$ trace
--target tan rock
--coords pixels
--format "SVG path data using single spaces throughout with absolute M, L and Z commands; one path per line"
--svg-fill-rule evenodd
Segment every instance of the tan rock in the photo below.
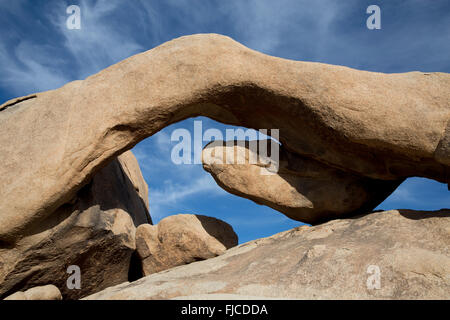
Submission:
M 213 34 L 201 34 L 179 38 L 127 59 L 81 81 L 74 81 L 58 89 L 11 100 L 0 106 L 0 200 L 0 241 L 11 243 L 24 236 L 31 225 L 42 221 L 75 196 L 102 166 L 119 154 L 172 123 L 194 116 L 202 115 L 225 123 L 253 128 L 279 129 L 281 142 L 286 149 L 330 166 L 362 176 L 385 180 L 398 180 L 410 176 L 421 176 L 447 183 L 449 179 L 450 157 L 449 149 L 450 135 L 450 74 L 413 72 L 398 74 L 385 74 L 317 63 L 293 61 L 268 56 L 249 49 L 227 37 Z
M 126 283 L 110 288 L 85 298 L 90 300 L 101 299 L 193 299 L 200 297 L 204 299 L 251 297 L 262 299 L 280 298 L 285 299 L 448 299 L 450 290 L 450 209 L 433 212 L 426 212 L 407 210 L 397 210 L 373 213 L 355 218 L 334 220 L 317 226 L 296 228 L 267 238 L 251 241 L 228 250 L 221 256 L 203 261 L 193 263 L 148 276 L 132 283 Z M 379 278 L 379 290 L 377 284 Z
M 281 147 L 279 156 L 278 171 L 271 171 L 266 162 L 258 161 L 258 155 L 256 150 L 251 150 L 248 141 L 235 141 L 234 145 L 227 145 L 222 141 L 215 141 L 205 146 L 202 154 L 203 168 L 210 173 L 218 184 L 227 191 L 233 194 L 250 199 L 259 204 L 266 205 L 283 213 L 290 218 L 308 223 L 315 223 L 371 211 L 389 195 L 403 181 L 383 181 L 360 176 L 327 166 L 317 161 L 291 153 Z M 227 154 L 229 154 L 230 163 L 226 163 Z
M 195 261 L 203 260 L 218 256 L 223 253 L 228 249 L 238 244 L 238 238 L 231 226 L 220 220 L 210 217 L 200 215 L 182 214 L 167 217 L 163 219 L 156 225 L 143 224 L 138 227 L 136 231 L 136 247 L 138 254 L 142 260 L 142 266 L 144 275 L 155 273 L 177 266 L 188 264 Z
M 137 160 L 131 151 L 123 153 L 117 158 L 121 166 L 123 171 L 128 178 L 126 182 L 130 182 L 140 197 L 138 199 L 137 197 L 133 198 L 139 201 L 134 205 L 139 208 L 134 212 L 138 212 L 143 211 L 138 207 L 144 205 L 145 209 L 149 211 L 149 201 L 148 186 L 143 176 Z M 141 215 L 140 217 L 144 217 L 145 219 L 138 221 L 134 221 L 138 224 L 147 223 L 151 223 L 151 218 L 149 214 L 145 215 Z
M 65 299 L 76 299 L 107 287 L 127 281 L 130 267 L 130 260 L 135 248 L 135 227 L 141 223 L 151 223 L 146 205 L 140 194 L 147 194 L 147 186 L 143 180 L 137 179 L 139 167 L 131 152 L 127 152 L 111 162 L 105 167 L 99 170 L 90 183 L 83 187 L 72 201 L 62 206 L 37 224 L 28 226 L 22 238 L 12 246 L 0 245 L 0 298 L 15 291 L 51 283 L 58 287 Z M 66 282 L 70 276 L 66 269 L 71 265 L 80 266 L 81 276 L 81 289 L 68 289 Z
M 13 294 L 5 298 L 4 300 L 61 300 L 62 298 L 61 293 L 57 287 L 53 285 L 47 285 L 45 286 L 34 287 L 29 289 L 24 292 L 20 291 Z

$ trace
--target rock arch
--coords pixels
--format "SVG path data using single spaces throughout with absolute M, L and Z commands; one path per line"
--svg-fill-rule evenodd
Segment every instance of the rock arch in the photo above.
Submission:
M 0 143 L 2 147 L 0 177 L 0 241 L 10 241 L 19 237 L 28 224 L 43 218 L 71 199 L 75 194 L 96 172 L 116 156 L 168 125 L 187 118 L 202 115 L 224 123 L 252 128 L 280 128 L 280 140 L 288 151 L 299 154 L 345 172 L 379 180 L 400 180 L 410 176 L 423 176 L 442 182 L 449 182 L 450 152 L 450 129 L 448 123 L 450 116 L 450 74 L 413 72 L 401 74 L 385 74 L 354 70 L 346 67 L 281 59 L 253 51 L 225 36 L 204 34 L 179 38 L 127 59 L 81 81 L 74 81 L 61 88 L 10 101 L 0 107 Z

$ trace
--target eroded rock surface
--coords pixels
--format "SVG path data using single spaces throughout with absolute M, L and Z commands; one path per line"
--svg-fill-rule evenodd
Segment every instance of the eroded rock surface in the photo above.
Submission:
M 317 63 L 293 61 L 268 56 L 249 49 L 227 37 L 213 34 L 201 34 L 179 38 L 127 59 L 81 81 L 74 81 L 58 89 L 11 100 L 0 106 L 0 199 L 0 240 L 10 244 L 25 236 L 31 225 L 43 223 L 48 216 L 57 215 L 57 209 L 72 199 L 103 165 L 121 153 L 170 124 L 190 117 L 202 115 L 229 124 L 253 128 L 280 129 L 280 142 L 287 150 L 318 161 L 328 166 L 365 177 L 383 180 L 397 180 L 412 176 L 426 177 L 445 183 L 449 182 L 450 154 L 450 74 L 413 72 L 398 74 L 385 74 Z
M 314 224 L 320 222 L 371 211 L 396 189 L 402 181 L 383 181 L 360 176 L 327 166 L 317 161 L 294 154 L 280 147 L 278 165 L 271 169 L 267 161 L 259 158 L 255 148 L 250 148 L 249 142 L 241 141 L 227 142 L 215 141 L 205 146 L 202 154 L 203 168 L 209 172 L 220 186 L 230 193 L 250 199 L 259 204 L 267 205 L 293 219 Z M 227 153 L 230 160 L 227 164 Z
M 195 261 L 204 260 L 223 254 L 226 250 L 238 244 L 238 238 L 230 225 L 218 219 L 200 215 L 182 214 L 167 217 L 161 220 L 157 225 L 143 224 L 138 227 L 136 231 L 136 249 L 142 261 L 143 274 L 147 275 L 155 273 L 181 265 L 188 264 Z
M 146 203 L 147 185 L 140 175 L 138 163 L 131 152 L 126 152 L 97 172 L 92 181 L 82 188 L 72 200 L 35 225 L 29 225 L 21 239 L 12 245 L 0 244 L 0 297 L 36 286 L 52 284 L 58 287 L 65 299 L 75 299 L 128 280 L 131 256 L 135 249 L 135 226 L 144 223 L 151 223 Z M 68 290 L 66 283 L 69 276 L 66 269 L 71 265 L 80 266 L 81 276 L 81 289 Z
M 296 299 L 448 299 L 450 290 L 450 209 L 433 212 L 426 212 L 407 210 L 397 210 L 373 213 L 355 218 L 334 220 L 327 223 L 311 227 L 303 226 L 266 238 L 252 241 L 231 249 L 219 257 L 189 264 L 148 276 L 132 283 L 124 283 L 90 296 L 85 299 L 168 299 L 244 298 L 248 297 Z M 376 282 L 377 272 L 379 276 L 379 290 Z

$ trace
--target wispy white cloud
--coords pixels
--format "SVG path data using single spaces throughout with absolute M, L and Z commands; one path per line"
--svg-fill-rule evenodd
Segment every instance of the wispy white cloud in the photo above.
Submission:
M 6 48 L 4 42 L 0 42 L 0 68 L 2 71 L 2 75 L 0 78 L 0 85 L 17 95 L 23 95 L 34 92 L 48 90 L 60 87 L 70 80 L 59 67 L 58 60 L 50 61 L 51 57 L 48 53 L 52 50 L 51 46 L 40 46 L 25 40 L 18 44 L 16 48 L 12 49 Z
M 190 196 L 197 194 L 201 192 L 212 191 L 218 194 L 221 194 L 222 189 L 218 188 L 216 183 L 211 177 L 207 176 L 202 176 L 188 184 L 173 183 L 171 180 L 166 180 L 164 185 L 160 188 L 151 190 L 155 203 L 162 204 L 173 203 L 178 202 Z
M 313 45 L 316 54 L 320 54 L 322 45 L 326 42 L 332 32 L 330 26 L 339 11 L 336 1 L 311 1 L 303 0 L 291 1 L 287 0 L 271 1 L 249 0 L 251 1 L 230 1 L 224 2 L 223 7 L 231 17 L 236 26 L 243 41 L 251 48 L 270 54 L 277 54 L 279 47 L 288 41 L 293 47 L 299 47 L 300 51 L 307 49 L 301 45 L 312 38 L 316 39 L 313 43 L 309 43 L 309 46 Z M 339 2 L 341 10 L 345 4 Z
M 76 61 L 78 70 L 78 77 L 83 78 L 101 70 L 107 66 L 144 50 L 144 48 L 139 44 L 134 36 L 129 34 L 127 29 L 122 29 L 121 26 L 114 17 L 113 14 L 122 9 L 124 2 L 116 0 L 99 0 L 95 2 L 91 1 L 84 0 L 80 1 L 81 29 L 77 30 L 67 29 L 66 24 L 67 16 L 59 14 L 64 12 L 69 3 L 61 3 L 50 11 L 48 18 L 64 37 L 64 46 Z
M 208 194 L 208 196 L 224 196 L 228 195 L 224 190 L 220 188 L 212 178 L 208 175 L 201 175 L 186 183 L 174 182 L 170 179 L 165 180 L 163 185 L 157 188 L 150 188 L 149 192 L 150 196 L 150 210 L 152 217 L 159 219 L 165 216 L 176 213 L 182 213 L 182 212 L 165 211 L 165 208 L 171 209 L 174 208 L 179 211 L 181 207 L 188 211 L 193 211 L 185 201 L 197 196 Z
M 33 22 L 43 29 L 53 27 L 52 37 L 46 38 L 43 44 L 39 37 L 25 37 L 14 29 L 0 34 L 0 67 L 2 74 L 0 81 L 0 86 L 17 95 L 23 95 L 38 91 L 43 91 L 57 88 L 72 80 L 83 79 L 103 69 L 108 66 L 146 49 L 139 44 L 135 35 L 131 34 L 129 29 L 123 28 L 117 22 L 114 15 L 121 11 L 126 2 L 115 0 L 107 0 L 90 1 L 84 0 L 79 3 L 81 10 L 81 30 L 69 30 L 66 26 L 68 1 L 50 2 L 45 4 L 39 20 Z M 28 26 L 30 17 L 25 15 L 25 1 L 13 1 L 14 5 L 6 6 L 5 2 L 0 2 L 0 7 L 6 11 L 17 20 L 17 25 Z M 139 15 L 144 15 L 134 7 L 134 12 Z

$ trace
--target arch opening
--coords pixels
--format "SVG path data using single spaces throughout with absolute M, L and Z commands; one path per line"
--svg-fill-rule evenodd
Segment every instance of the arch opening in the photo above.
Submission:
M 186 213 L 210 216 L 225 221 L 233 227 L 238 236 L 239 244 L 255 239 L 269 236 L 305 224 L 291 219 L 279 212 L 269 207 L 260 205 L 248 199 L 231 194 L 220 187 L 209 173 L 204 170 L 201 163 L 194 163 L 193 140 L 192 144 L 192 162 L 188 164 L 175 164 L 171 158 L 172 150 L 180 141 L 171 141 L 171 134 L 178 129 L 188 130 L 194 138 L 194 122 L 201 121 L 203 133 L 210 129 L 216 129 L 222 132 L 225 139 L 227 129 L 233 130 L 238 129 L 246 130 L 249 128 L 227 125 L 205 117 L 194 117 L 177 122 L 163 129 L 154 135 L 145 139 L 139 143 L 131 150 L 137 158 L 144 177 L 149 187 L 149 198 L 150 214 L 155 225 L 162 219 L 170 215 Z M 201 146 L 202 150 L 210 141 L 203 141 Z

